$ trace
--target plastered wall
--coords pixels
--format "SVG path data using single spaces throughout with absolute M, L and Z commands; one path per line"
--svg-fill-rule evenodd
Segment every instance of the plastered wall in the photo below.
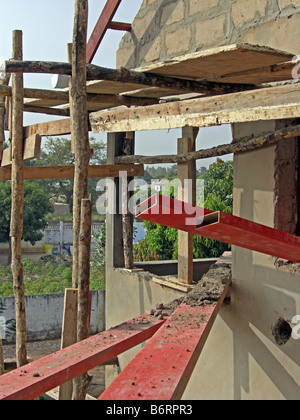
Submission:
M 285 345 L 278 345 L 274 337 L 274 329 L 279 319 L 290 322 L 296 314 L 300 315 L 300 280 L 299 267 L 279 263 L 272 257 L 235 247 L 233 251 L 233 284 L 231 304 L 222 308 L 185 392 L 184 399 L 205 400 L 287 400 L 300 398 L 300 341 L 290 338 Z M 300 0 L 295 0 L 144 0 L 141 9 L 133 23 L 133 32 L 124 36 L 117 55 L 118 66 L 139 67 L 157 61 L 165 61 L 184 54 L 219 46 L 242 42 L 271 47 L 300 55 Z M 293 232 L 297 226 L 296 177 L 297 164 L 295 158 L 298 140 L 294 138 L 292 148 L 281 148 L 280 154 L 275 145 L 261 150 L 235 156 L 234 191 L 234 214 L 252 221 Z M 273 121 L 234 125 L 233 130 L 233 139 L 275 130 L 278 125 Z M 119 293 L 126 290 L 126 275 L 118 281 Z M 152 284 L 147 282 L 147 293 L 152 297 Z M 133 357 L 133 353 L 122 360 L 123 366 Z M 162 295 L 166 303 L 169 299 L 165 289 Z M 130 282 L 139 282 L 131 277 Z M 156 289 L 155 296 L 160 293 Z

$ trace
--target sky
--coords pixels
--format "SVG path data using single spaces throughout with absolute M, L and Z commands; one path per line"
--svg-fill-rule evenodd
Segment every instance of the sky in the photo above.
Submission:
M 23 31 L 23 52 L 24 60 L 67 61 L 67 44 L 73 40 L 74 0 L 0 0 L 0 58 L 8 59 L 11 57 L 12 31 L 16 29 Z M 177 138 L 182 137 L 181 129 L 140 132 L 136 132 L 136 154 L 151 155 L 176 154 Z M 108 30 L 94 59 L 93 64 L 116 69 L 116 51 L 125 32 Z M 197 148 L 201 149 L 215 146 L 219 144 L 227 143 L 232 140 L 230 126 L 201 128 L 197 141 Z M 142 0 L 123 0 L 113 20 L 131 23 L 139 10 Z M 51 89 L 51 75 L 25 74 L 24 79 L 24 87 Z M 89 0 L 89 19 L 88 35 L 89 37 L 107 0 Z M 27 125 L 60 118 L 37 114 L 24 113 L 24 125 Z M 198 161 L 197 166 L 207 166 L 216 159 Z M 104 134 L 95 136 L 101 140 L 106 140 Z M 228 155 L 224 160 L 232 159 Z

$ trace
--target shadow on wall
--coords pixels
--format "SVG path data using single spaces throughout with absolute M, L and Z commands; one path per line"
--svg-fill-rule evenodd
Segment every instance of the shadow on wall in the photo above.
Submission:
M 288 324 L 292 325 L 291 321 L 299 309 L 296 297 L 299 292 L 299 275 L 294 275 L 269 267 L 274 261 L 273 257 L 264 267 L 265 256 L 249 251 L 243 251 L 243 257 L 236 248 L 237 258 L 242 259 L 244 268 L 250 264 L 256 269 L 247 275 L 247 285 L 238 279 L 243 277 L 243 272 L 235 270 L 235 274 L 231 312 L 226 311 L 222 312 L 222 318 L 231 330 L 233 335 L 234 398 L 238 400 L 243 399 L 248 394 L 254 398 L 271 399 L 278 396 L 278 392 L 287 400 L 299 399 L 299 384 L 296 379 L 300 374 L 300 363 L 299 340 L 295 340 L 292 336 L 286 338 L 286 331 L 281 331 L 285 336 L 285 340 L 279 345 L 274 333 L 279 320 L 286 320 Z M 264 385 L 267 381 L 268 385 Z

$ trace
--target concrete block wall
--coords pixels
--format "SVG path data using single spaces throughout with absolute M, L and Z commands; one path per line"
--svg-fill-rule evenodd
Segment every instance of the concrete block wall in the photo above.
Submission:
M 28 342 L 57 339 L 61 337 L 63 315 L 64 303 L 64 294 L 52 294 L 48 295 L 25 296 L 27 327 L 27 336 Z M 93 292 L 92 301 L 91 318 L 90 331 L 92 335 L 105 330 L 105 291 L 99 290 Z M 5 307 L 2 315 L 6 321 L 15 320 L 15 301 L 13 297 L 0 297 L 0 303 Z M 6 334 L 6 343 L 10 344 L 15 342 L 15 333 Z
M 238 43 L 250 43 L 256 45 L 264 45 L 300 55 L 300 0 L 144 0 L 140 10 L 133 22 L 131 33 L 127 33 L 122 39 L 117 55 L 117 67 L 137 68 L 158 61 L 165 61 L 181 55 L 220 46 Z

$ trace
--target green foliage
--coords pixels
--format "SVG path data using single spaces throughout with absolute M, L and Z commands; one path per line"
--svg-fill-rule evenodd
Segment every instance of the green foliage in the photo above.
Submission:
M 46 262 L 40 260 L 35 262 L 28 258 L 23 259 L 25 291 L 26 295 L 52 294 L 57 293 L 63 293 L 66 288 L 72 288 L 72 264 L 61 259 L 52 257 Z M 0 296 L 5 297 L 13 296 L 13 282 L 10 266 L 0 266 Z M 105 289 L 104 273 L 99 268 L 94 266 L 91 263 L 91 290 L 101 290 Z
M 56 166 L 73 165 L 75 161 L 74 156 L 71 152 L 71 140 L 64 138 L 56 138 L 48 137 L 46 141 L 42 152 L 39 159 L 35 159 L 34 166 Z M 55 202 L 59 202 L 68 204 L 71 212 L 72 212 L 73 200 L 73 191 L 74 179 L 55 179 L 53 180 L 41 180 L 37 181 L 49 197 L 53 198 Z M 93 151 L 93 154 L 90 160 L 90 165 L 97 165 L 105 163 L 106 156 L 105 155 L 105 146 L 103 141 L 98 141 L 94 138 L 90 138 L 90 146 Z M 89 194 L 92 194 L 94 204 L 97 198 L 96 189 L 98 179 L 89 179 Z
M 33 245 L 43 237 L 43 231 L 47 225 L 46 219 L 46 215 L 54 211 L 54 209 L 48 197 L 40 187 L 35 183 L 24 182 L 24 218 L 23 239 L 29 242 Z M 11 210 L 11 182 L 0 182 L 0 231 L 5 241 L 9 241 Z
M 215 163 L 211 165 L 208 171 L 201 168 L 199 179 L 204 179 L 205 191 L 205 196 L 204 207 L 213 211 L 222 211 L 231 214 L 233 202 L 233 162 L 224 162 L 219 158 Z M 178 230 L 148 222 L 144 222 L 146 233 L 145 239 L 135 246 L 135 257 L 137 261 L 176 259 L 178 258 Z M 194 258 L 216 258 L 222 255 L 225 251 L 230 249 L 229 245 L 206 238 L 195 235 L 193 239 L 194 247 Z M 168 190 L 164 194 L 174 197 L 175 184 L 171 183 Z

